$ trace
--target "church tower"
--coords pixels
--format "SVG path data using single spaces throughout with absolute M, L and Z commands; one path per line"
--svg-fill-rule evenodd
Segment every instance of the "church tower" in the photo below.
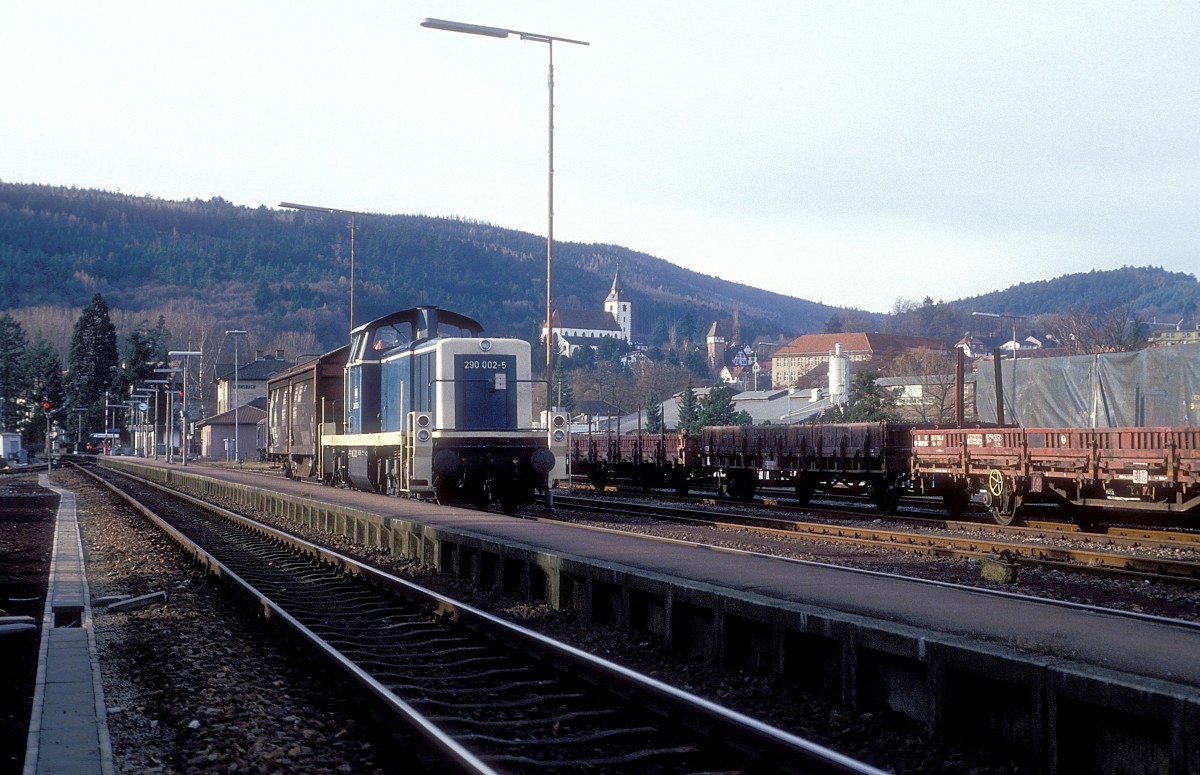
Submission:
M 619 327 L 626 342 L 632 343 L 632 323 L 631 304 L 629 300 L 623 296 L 623 289 L 620 278 L 620 265 L 618 261 L 611 290 L 604 303 L 604 310 L 611 314 Z
M 718 321 L 714 321 L 707 335 L 708 360 L 710 369 L 716 370 L 725 365 L 725 356 L 727 344 L 726 339 L 719 326 Z

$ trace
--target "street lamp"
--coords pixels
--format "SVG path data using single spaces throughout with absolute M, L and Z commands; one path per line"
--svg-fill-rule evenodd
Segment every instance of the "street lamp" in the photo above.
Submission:
M 355 329 L 355 275 L 356 253 L 356 215 L 366 215 L 366 213 L 341 209 L 315 206 L 285 202 L 281 202 L 278 207 L 291 209 L 324 213 L 342 213 L 350 216 L 350 306 L 349 314 L 350 330 Z
M 1027 319 L 1028 316 L 999 313 L 994 313 L 973 311 L 971 316 L 1012 320 L 1013 365 L 1012 376 L 1012 411 L 1014 424 L 1020 425 L 1016 415 L 1017 403 L 1017 361 L 1020 345 L 1016 338 L 1016 321 Z M 1003 424 L 1003 415 L 998 411 L 997 422 Z
M 239 337 L 244 336 L 247 332 L 243 330 L 226 330 L 225 335 L 234 335 L 235 349 L 235 369 L 233 391 L 234 389 L 234 402 L 235 425 L 234 448 L 234 462 L 240 462 L 239 443 L 238 435 L 239 433 L 239 411 L 237 393 L 239 387 L 238 382 L 238 370 L 239 364 L 238 347 Z
M 548 44 L 549 60 L 548 91 L 548 205 L 546 283 L 546 339 L 545 362 L 547 386 L 552 375 L 552 342 L 551 329 L 552 298 L 551 287 L 553 255 L 554 187 L 553 180 L 554 162 L 554 108 L 553 45 L 554 41 L 589 46 L 589 42 L 521 31 L 430 18 L 426 18 L 420 25 L 427 28 L 499 38 L 506 38 L 511 34 L 524 41 L 542 42 Z M 551 409 L 552 397 L 547 389 L 547 409 Z
M 182 465 L 186 466 L 188 453 L 190 446 L 188 423 L 189 418 L 188 411 L 188 376 L 190 369 L 190 356 L 202 356 L 202 351 L 168 351 L 168 357 L 184 357 L 185 361 L 183 373 L 183 441 Z

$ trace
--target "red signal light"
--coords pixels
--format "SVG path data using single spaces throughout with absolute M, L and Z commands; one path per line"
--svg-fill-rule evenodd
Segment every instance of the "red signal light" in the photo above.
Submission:
M 47 412 L 51 410 L 52 406 L 51 402 L 47 399 L 42 402 L 43 409 Z

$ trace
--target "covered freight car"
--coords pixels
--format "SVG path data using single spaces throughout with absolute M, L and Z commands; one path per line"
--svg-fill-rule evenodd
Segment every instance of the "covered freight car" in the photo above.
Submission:
M 319 436 L 322 425 L 327 431 L 342 432 L 345 409 L 343 394 L 343 374 L 348 351 L 348 345 L 308 360 L 275 375 L 268 381 L 268 405 L 266 451 L 267 459 L 280 464 L 286 476 L 299 478 L 316 476 L 319 471 Z

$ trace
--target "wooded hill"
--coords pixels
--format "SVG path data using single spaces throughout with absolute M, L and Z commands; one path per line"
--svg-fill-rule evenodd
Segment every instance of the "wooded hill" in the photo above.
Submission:
M 113 310 L 140 313 L 151 319 L 192 299 L 227 328 L 314 332 L 318 346 L 330 348 L 342 342 L 349 319 L 350 232 L 346 215 L 236 206 L 222 199 L 175 201 L 72 188 L 0 183 L 0 286 L 7 309 L 47 306 L 81 308 L 99 291 Z M 482 322 L 489 333 L 536 340 L 545 309 L 545 238 L 473 221 L 408 215 L 365 215 L 356 218 L 355 263 L 355 318 L 358 323 L 417 304 L 432 304 L 468 314 Z M 836 308 L 776 294 L 689 271 L 643 253 L 612 245 L 555 243 L 555 304 L 563 308 L 601 309 L 619 260 L 624 287 L 635 303 L 635 334 L 667 340 L 673 329 L 678 340 L 703 337 L 713 320 L 738 316 L 743 337 L 793 335 L 820 328 Z

